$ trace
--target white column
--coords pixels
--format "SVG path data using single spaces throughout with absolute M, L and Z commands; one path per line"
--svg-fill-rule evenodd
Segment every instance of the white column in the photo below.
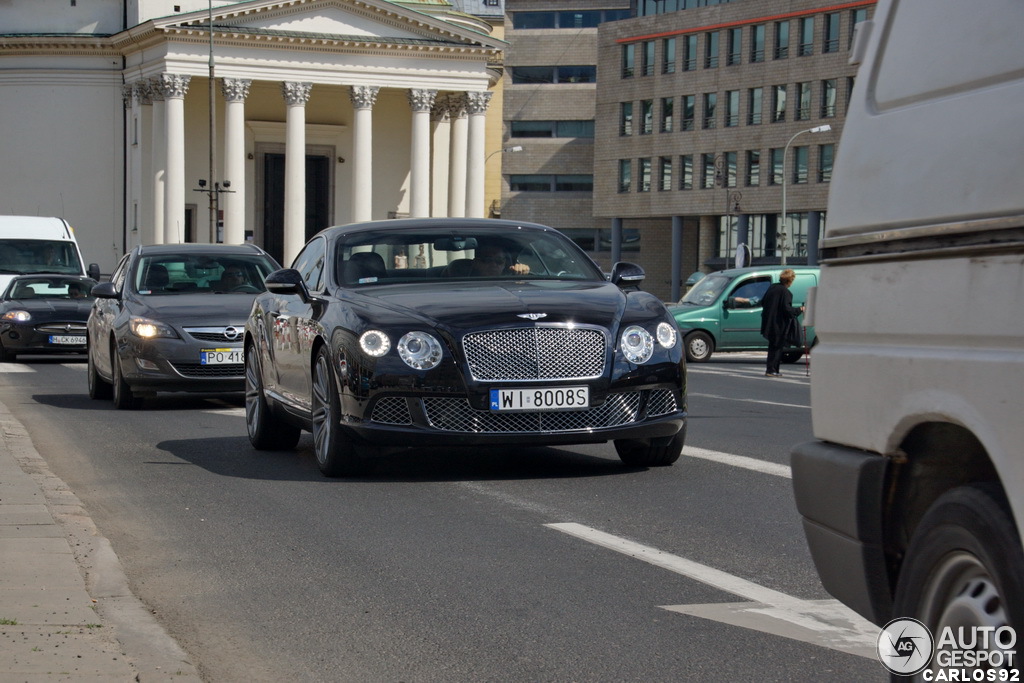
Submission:
M 305 106 L 309 99 L 312 83 L 294 82 L 284 82 L 281 89 L 287 106 L 286 118 L 284 216 L 283 263 L 289 265 L 305 243 L 305 202 L 306 198 L 305 167 L 306 154 L 305 145 Z
M 245 208 L 246 189 L 245 166 L 245 103 L 252 81 L 248 79 L 232 79 L 226 78 L 221 81 L 222 93 L 226 101 L 225 124 L 224 171 L 222 187 L 228 191 L 221 194 L 220 205 L 224 213 L 224 225 L 223 242 L 229 244 L 239 244 L 245 242 Z
M 444 217 L 448 215 L 448 176 L 450 165 L 450 120 L 448 116 L 447 96 L 442 96 L 436 99 L 431 111 L 432 140 L 431 145 L 431 216 L 438 217 Z
M 127 116 L 127 124 L 125 128 L 124 148 L 127 152 L 126 158 L 125 179 L 124 212 L 130 235 L 126 248 L 130 248 L 140 243 L 138 211 L 140 202 L 141 178 L 141 149 L 139 145 L 139 131 L 140 107 L 135 84 L 127 84 L 122 85 L 122 97 Z
M 153 148 L 153 100 L 151 83 L 147 80 L 134 83 L 136 96 L 140 105 L 137 143 L 140 149 L 140 166 L 132 172 L 139 182 L 139 200 L 137 216 L 140 244 L 155 244 L 162 239 L 162 232 L 156 233 L 152 218 L 154 214 L 154 182 L 152 182 Z
M 378 86 L 352 86 L 349 93 L 354 112 L 353 119 L 353 153 L 351 211 L 352 222 L 368 221 L 372 219 L 372 147 L 372 112 L 379 90 Z
M 427 217 L 430 213 L 430 112 L 437 93 L 433 90 L 412 89 L 406 92 L 412 113 L 412 125 L 410 167 L 410 199 L 409 212 L 411 217 Z
M 466 216 L 475 217 L 485 217 L 485 179 L 484 175 L 485 147 L 485 116 L 492 92 L 482 92 L 467 92 L 467 111 L 469 119 L 468 127 L 467 164 Z
M 166 105 L 159 79 L 150 79 L 150 90 L 153 103 L 152 123 L 151 128 L 152 135 L 151 144 L 152 159 L 149 180 L 152 187 L 152 202 L 150 206 L 150 217 L 153 244 L 161 244 L 165 242 L 164 216 L 165 210 L 166 149 Z
M 466 213 L 467 143 L 468 122 L 466 104 L 466 98 L 464 94 L 457 94 L 448 96 L 450 126 L 449 179 L 449 196 L 448 217 L 464 217 Z
M 184 241 L 185 229 L 185 144 L 184 121 L 184 101 L 191 75 L 161 74 L 161 85 L 166 103 L 166 163 L 164 209 L 164 242 L 169 243 L 180 243 Z

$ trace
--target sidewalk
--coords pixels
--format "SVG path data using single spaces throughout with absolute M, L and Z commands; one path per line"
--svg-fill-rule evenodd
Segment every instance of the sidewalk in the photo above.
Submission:
M 198 683 L 202 680 L 185 653 L 130 590 L 120 564 L 107 539 L 101 537 L 75 494 L 49 470 L 23 427 L 0 402 L 0 678 L 11 682 L 50 683 L 56 681 L 125 681 Z

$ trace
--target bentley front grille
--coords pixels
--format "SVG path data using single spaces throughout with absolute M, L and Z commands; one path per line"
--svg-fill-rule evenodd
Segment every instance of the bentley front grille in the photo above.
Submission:
M 568 432 L 625 425 L 638 421 L 641 392 L 611 394 L 602 405 L 579 411 L 523 412 L 504 413 L 474 409 L 465 398 L 424 398 L 423 403 L 429 424 L 436 429 L 453 432 L 474 433 L 507 433 Z
M 606 352 L 606 340 L 602 331 L 588 328 L 533 327 L 497 330 L 467 334 L 462 341 L 472 377 L 478 381 L 514 381 L 580 379 L 599 377 L 605 372 Z

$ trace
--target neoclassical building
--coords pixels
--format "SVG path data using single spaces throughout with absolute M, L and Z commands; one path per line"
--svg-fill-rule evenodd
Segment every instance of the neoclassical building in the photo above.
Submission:
M 254 0 L 238 2 L 139 0 L 15 0 L 2 10 L 0 37 L 0 214 L 62 215 L 75 227 L 85 256 L 108 272 L 119 255 L 136 244 L 254 240 L 286 264 L 313 233 L 328 225 L 401 216 L 484 216 L 487 205 L 484 188 L 488 110 L 501 72 L 502 41 L 491 36 L 488 22 L 454 10 L 448 1 L 392 2 L 385 0 Z

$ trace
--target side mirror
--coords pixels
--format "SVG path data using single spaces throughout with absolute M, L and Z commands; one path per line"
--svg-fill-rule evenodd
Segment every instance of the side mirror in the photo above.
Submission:
M 268 275 L 264 282 L 266 289 L 270 292 L 279 295 L 298 295 L 306 302 L 310 301 L 311 299 L 308 289 L 301 275 L 297 270 L 288 268 L 274 271 Z
M 90 263 L 87 269 L 87 275 L 92 279 L 97 281 L 101 278 L 101 274 L 100 267 L 95 263 Z
M 645 278 L 645 272 L 639 265 L 628 262 L 616 262 L 613 267 L 609 278 L 612 283 L 621 286 L 638 286 Z
M 90 291 L 92 296 L 96 298 L 115 299 L 119 297 L 119 293 L 114 282 L 104 282 L 94 286 Z

